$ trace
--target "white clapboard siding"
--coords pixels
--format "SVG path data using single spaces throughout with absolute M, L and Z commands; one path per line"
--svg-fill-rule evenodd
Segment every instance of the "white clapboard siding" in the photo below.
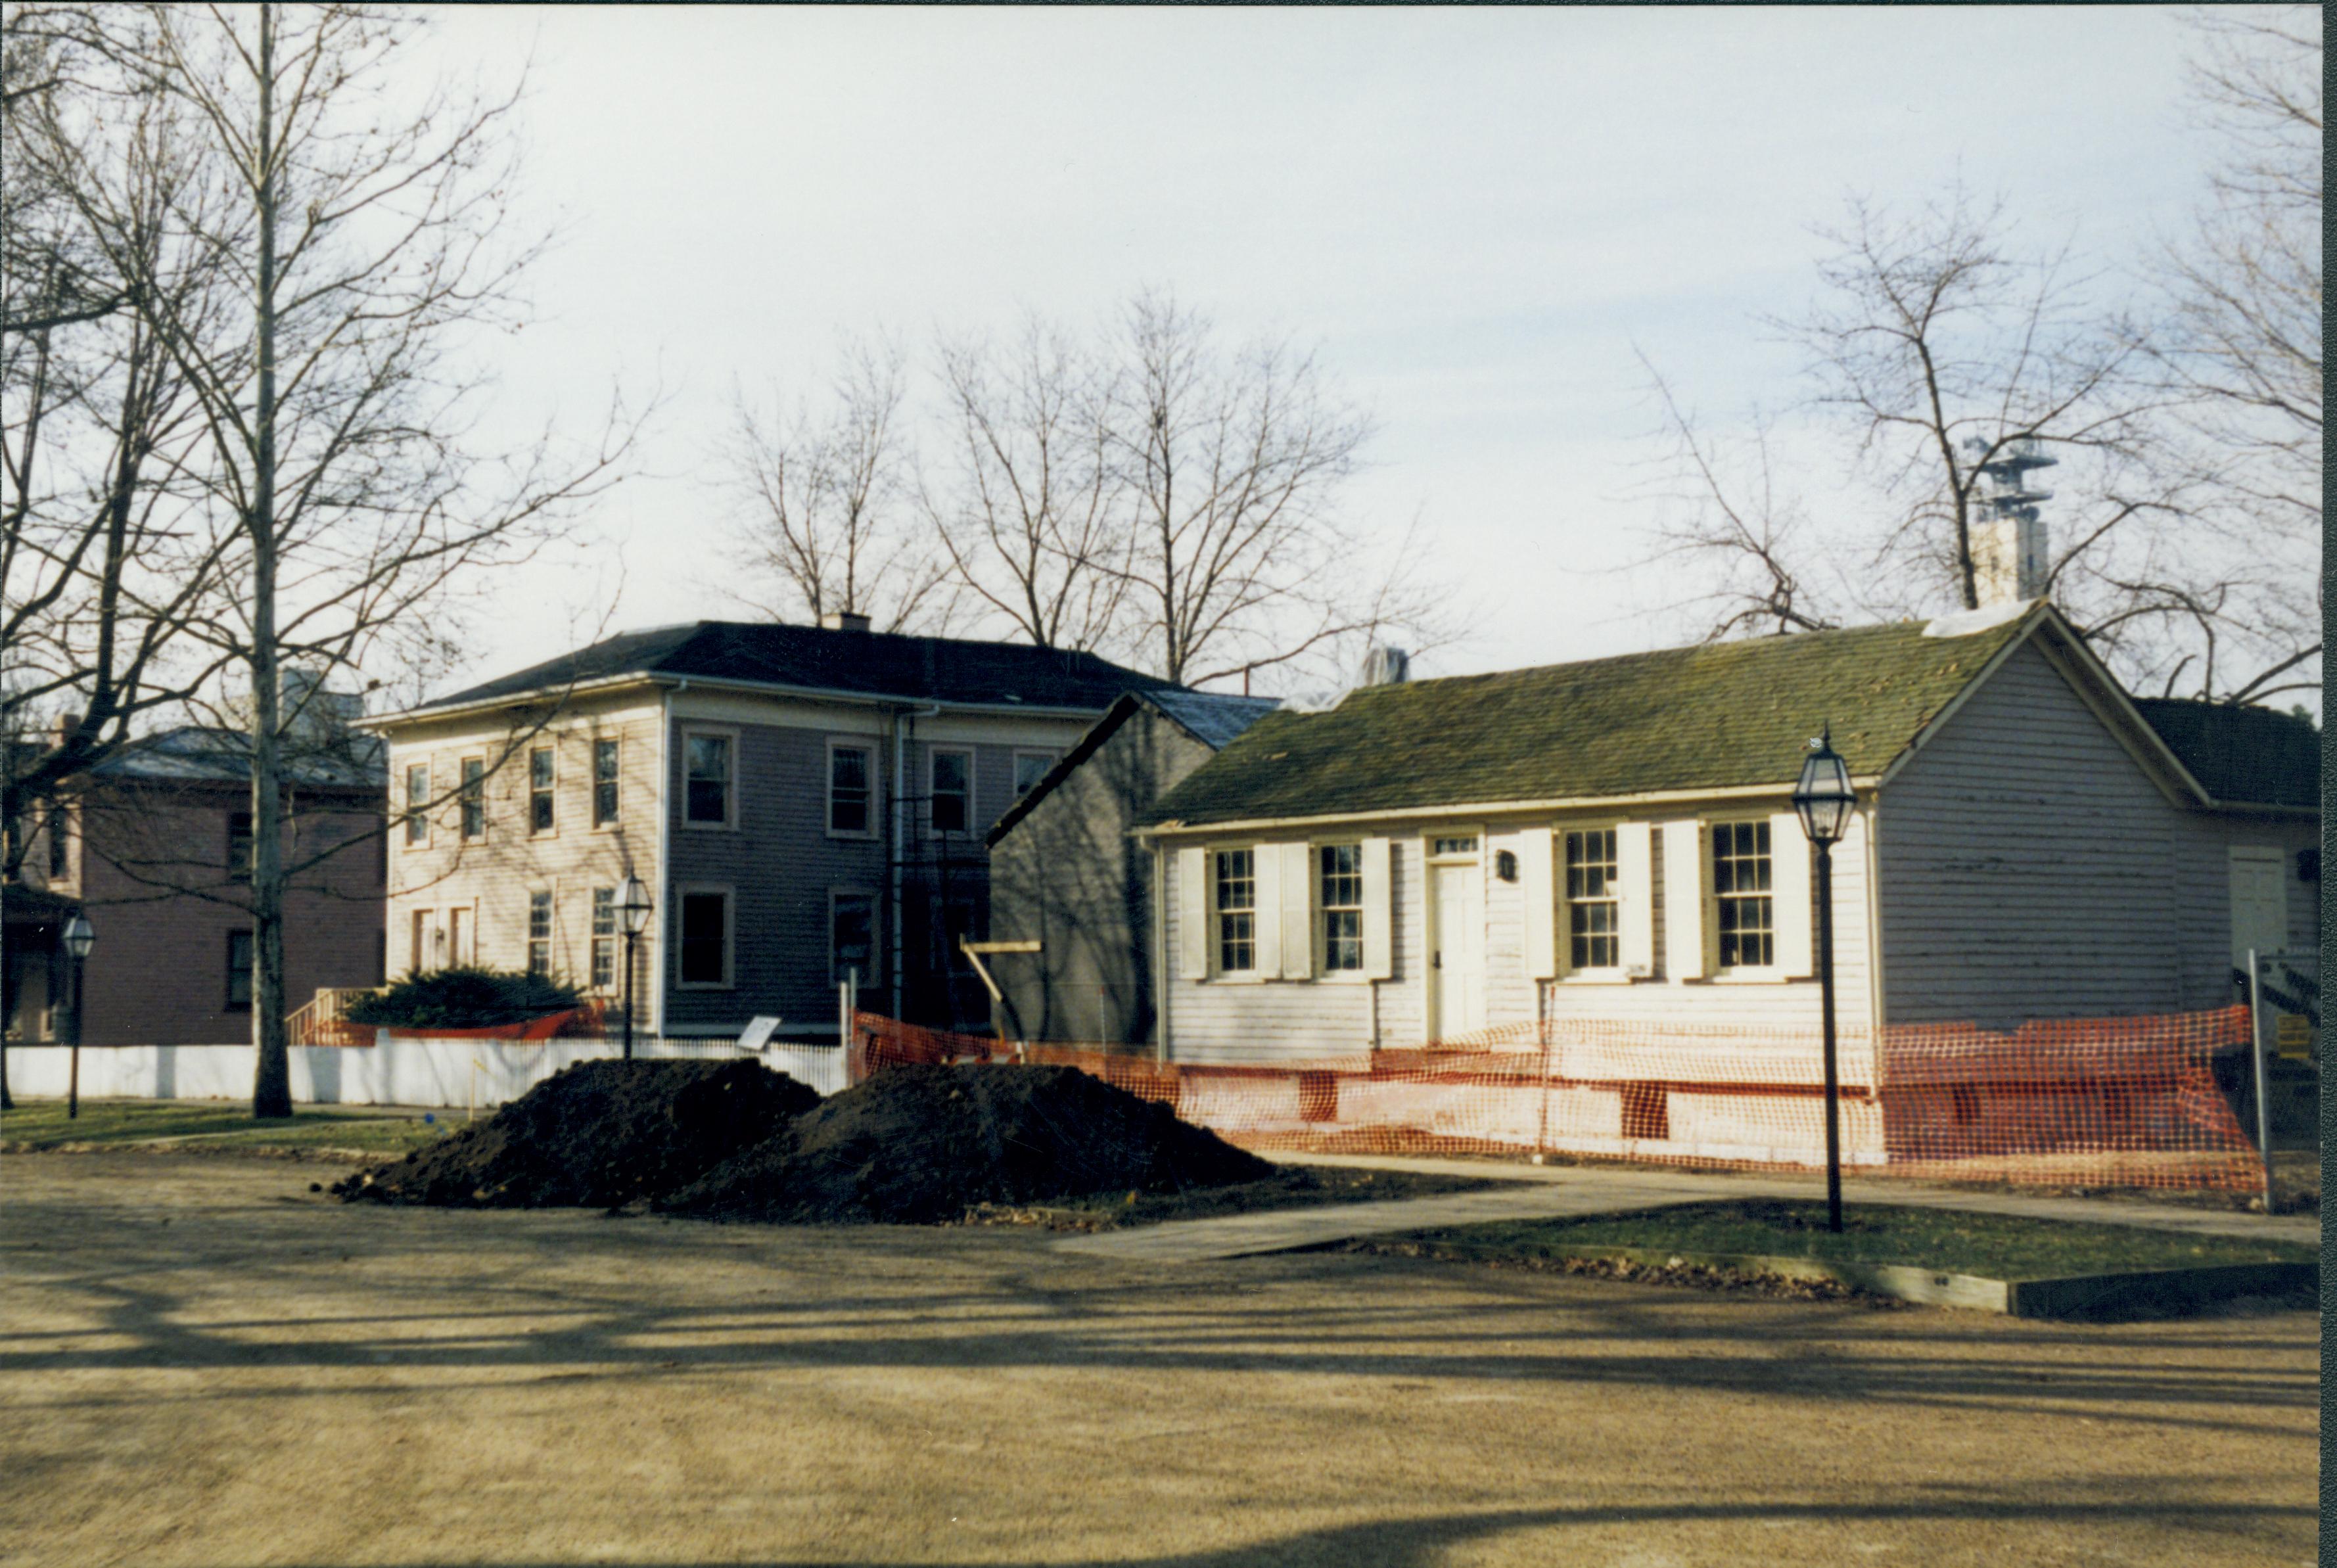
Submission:
M 1773 924 L 1776 967 L 1786 976 L 1807 977 L 1815 975 L 1812 849 L 1796 814 L 1789 812 L 1770 817 L 1772 862 Z
M 2030 1018 L 2146 1014 L 2184 1005 L 2185 969 L 2217 963 L 2228 938 L 2218 935 L 2186 963 L 2181 906 L 2196 899 L 2225 902 L 2223 864 L 2203 877 L 2197 859 L 2179 854 L 2185 818 L 2042 653 L 2032 645 L 2018 649 L 1882 791 L 1879 832 L 1888 1014 L 1894 1023 L 1972 1019 L 1995 1027 Z
M 1179 893 L 1177 920 L 1179 977 L 1190 980 L 1204 979 L 1208 973 L 1208 937 L 1207 916 L 1207 850 L 1200 848 L 1183 848 L 1177 850 L 1171 870 L 1173 882 Z
M 1650 823 L 1625 821 L 1617 828 L 1618 906 L 1620 965 L 1626 975 L 1646 976 L 1652 973 L 1654 954 L 1653 830 Z
M 1312 976 L 1314 949 L 1313 847 L 1304 842 L 1280 846 L 1281 914 L 1280 976 L 1286 980 L 1307 980 Z
M 1537 837 L 1547 842 L 1550 834 L 1527 832 L 1488 836 L 1484 891 L 1484 989 L 1487 1025 L 1491 1026 L 1530 1022 L 1536 1015 L 1537 979 L 1529 975 L 1524 930 L 1528 916 L 1525 866 L 1531 841 Z M 1505 882 L 1498 874 L 1501 855 L 1505 852 L 1517 858 L 1517 879 Z
M 1677 981 L 1694 980 L 1706 974 L 1706 936 L 1704 919 L 1704 892 L 1706 858 L 1703 825 L 1693 818 L 1663 822 L 1667 980 Z

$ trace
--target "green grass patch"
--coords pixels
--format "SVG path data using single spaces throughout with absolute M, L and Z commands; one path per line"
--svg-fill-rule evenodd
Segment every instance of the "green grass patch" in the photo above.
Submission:
M 0 1142 L 24 1150 L 53 1149 L 61 1145 L 131 1145 L 165 1139 L 191 1139 L 183 1147 L 253 1149 L 337 1147 L 403 1152 L 444 1133 L 449 1124 L 443 1119 L 432 1125 L 409 1117 L 385 1117 L 370 1107 L 299 1106 L 291 1120 L 256 1120 L 245 1103 L 217 1102 L 130 1101 L 83 1101 L 77 1118 L 69 1118 L 64 1101 L 25 1101 L 0 1114 Z
M 1633 1213 L 1491 1223 L 1419 1233 L 1408 1239 L 1442 1256 L 1481 1260 L 1557 1259 L 1588 1248 L 1625 1248 L 1908 1265 L 1938 1271 L 2007 1279 L 2043 1279 L 2257 1262 L 2313 1261 L 2318 1250 L 2304 1244 L 1955 1210 L 1854 1203 L 1845 1205 L 1843 1232 L 1829 1232 L 1824 1202 L 1750 1200 L 1697 1203 Z

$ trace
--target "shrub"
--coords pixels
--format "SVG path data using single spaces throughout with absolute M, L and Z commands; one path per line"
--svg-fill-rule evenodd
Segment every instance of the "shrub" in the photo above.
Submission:
M 546 975 L 473 966 L 460 966 L 400 977 L 380 993 L 356 1000 L 346 1009 L 345 1017 L 354 1024 L 410 1029 L 487 1027 L 523 1022 L 579 1005 L 581 996 L 576 987 Z

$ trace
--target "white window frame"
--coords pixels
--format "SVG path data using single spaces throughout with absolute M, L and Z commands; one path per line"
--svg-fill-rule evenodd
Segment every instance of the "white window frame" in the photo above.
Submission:
M 1017 749 L 1012 752 L 1014 777 L 1017 786 L 1013 799 L 1019 800 L 1026 797 L 1061 759 L 1062 752 L 1027 749 Z M 1028 789 L 1019 787 L 1019 779 L 1022 766 L 1026 760 L 1040 760 L 1043 764 Z
M 535 888 L 528 891 L 523 943 L 523 967 L 526 973 L 551 977 L 554 975 L 553 963 L 556 946 L 557 912 L 555 891 L 548 888 Z M 540 909 L 543 917 L 543 936 L 539 936 L 536 930 L 536 916 Z M 538 966 L 538 947 L 542 948 L 542 966 Z
M 1554 828 L 1553 861 L 1555 939 L 1560 946 L 1559 974 L 1561 984 L 1606 985 L 1627 983 L 1628 976 L 1623 963 L 1625 914 L 1622 880 L 1621 819 L 1560 822 Z M 1614 965 L 1576 966 L 1573 963 L 1571 909 L 1573 901 L 1568 892 L 1567 835 L 1604 831 L 1616 838 L 1613 877 L 1606 901 L 1614 908 L 1614 924 L 1611 933 L 1617 961 Z
M 428 808 L 432 788 L 432 762 L 425 760 L 406 763 L 404 775 L 406 793 L 404 813 L 406 827 L 401 841 L 405 849 L 428 849 L 431 846 L 433 827 Z M 417 808 L 413 801 L 413 779 L 417 769 L 421 775 L 423 803 Z M 417 838 L 414 830 L 418 824 L 420 831 Z
M 1371 894 L 1365 884 L 1364 836 L 1334 837 L 1309 842 L 1306 848 L 1308 860 L 1309 920 L 1314 946 L 1314 978 L 1330 984 L 1367 983 L 1371 978 L 1367 913 Z M 1354 850 L 1356 901 L 1352 905 L 1331 906 L 1325 899 L 1321 859 L 1324 849 L 1348 848 Z M 1332 913 L 1351 911 L 1355 915 L 1357 965 L 1349 969 L 1334 969 L 1330 964 L 1328 917 Z
M 678 990 L 709 991 L 736 989 L 736 962 L 737 896 L 735 887 L 722 884 L 694 883 L 676 885 L 672 899 L 673 982 Z M 722 977 L 719 981 L 687 980 L 682 978 L 685 948 L 684 913 L 688 897 L 717 895 L 723 899 Z
M 977 765 L 975 748 L 964 745 L 928 745 L 925 763 L 928 830 L 937 836 L 943 830 L 934 823 L 934 808 L 940 798 L 936 778 L 938 759 L 944 754 L 963 757 L 965 761 L 965 779 L 963 793 L 963 817 L 961 826 L 949 831 L 963 836 L 974 834 Z
M 688 831 L 736 831 L 739 814 L 740 739 L 738 729 L 717 725 L 686 724 L 681 727 L 679 750 L 680 762 L 679 825 Z M 689 814 L 690 743 L 694 739 L 720 739 L 727 743 L 727 761 L 724 791 L 724 816 L 719 821 L 693 819 Z
M 620 989 L 622 977 L 620 952 L 621 918 L 616 902 L 620 889 L 616 887 L 595 887 L 588 889 L 588 988 L 599 995 L 615 995 Z M 606 895 L 607 930 L 601 929 L 602 895 Z M 599 978 L 605 957 L 608 978 L 605 983 Z
M 623 776 L 624 749 L 622 737 L 592 736 L 589 768 L 591 792 L 590 818 L 594 831 L 611 832 L 621 830 L 623 816 L 624 781 Z M 603 746 L 611 748 L 617 766 L 611 782 L 615 789 L 614 809 L 604 819 L 599 812 L 599 797 L 602 781 L 599 774 L 600 751 Z
M 845 984 L 836 937 L 837 904 L 844 898 L 866 898 L 869 909 L 869 961 L 858 977 L 861 990 L 880 984 L 884 947 L 882 937 L 881 897 L 877 889 L 859 886 L 839 885 L 828 888 L 826 934 L 831 985 Z
M 558 805 L 558 779 L 560 771 L 557 742 L 529 748 L 527 821 L 529 837 L 537 839 L 551 839 L 558 837 L 560 814 Z M 540 829 L 535 824 L 535 801 L 539 794 L 549 797 L 551 826 Z M 535 758 L 540 754 L 549 759 L 550 783 L 542 789 L 538 788 L 534 775 Z
M 457 759 L 456 822 L 458 843 L 484 843 L 488 832 L 487 784 L 488 772 L 485 759 L 484 755 Z M 469 830 L 468 813 L 474 800 L 478 815 L 478 831 L 474 834 Z M 473 781 L 464 771 L 474 764 L 478 766 L 475 798 L 469 792 Z
M 883 813 L 876 742 L 867 736 L 830 737 L 826 742 L 823 787 L 823 824 L 826 838 L 856 841 L 878 839 Z M 862 830 L 840 829 L 835 826 L 835 753 L 844 750 L 859 750 L 865 759 L 866 825 Z
M 1785 976 L 1777 962 L 1781 934 L 1778 915 L 1776 826 L 1774 817 L 1765 813 L 1753 815 L 1716 814 L 1704 818 L 1700 874 L 1708 979 L 1721 983 L 1777 980 Z M 1771 885 L 1766 893 L 1745 896 L 1765 897 L 1769 904 L 1769 929 L 1770 962 L 1763 965 L 1726 965 L 1722 962 L 1719 909 L 1723 896 L 1717 888 L 1715 868 L 1718 831 L 1742 824 L 1761 826 L 1770 829 L 1772 841 L 1769 850 Z
M 1257 843 L 1209 845 L 1205 853 L 1206 892 L 1208 923 L 1206 928 L 1210 978 L 1238 983 L 1261 981 L 1265 977 L 1257 964 L 1261 946 L 1260 872 Z M 1248 855 L 1251 901 L 1245 911 L 1250 917 L 1250 965 L 1243 969 L 1227 968 L 1224 963 L 1225 945 L 1223 920 L 1227 912 L 1219 906 L 1220 879 L 1217 865 L 1218 856 L 1236 853 Z

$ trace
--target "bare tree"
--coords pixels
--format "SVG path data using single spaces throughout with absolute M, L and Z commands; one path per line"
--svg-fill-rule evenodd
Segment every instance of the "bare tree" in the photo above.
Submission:
M 71 195 L 51 185 L 38 200 L 10 203 L 11 254 L 44 269 L 0 337 L 0 469 L 8 484 L 0 547 L 0 649 L 11 678 L 0 702 L 9 737 L 0 817 L 12 822 L 36 817 L 154 714 L 182 709 L 220 673 L 227 657 L 188 633 L 214 605 L 230 537 L 207 524 L 211 503 L 201 483 L 206 432 L 200 404 L 145 312 L 128 308 L 134 289 L 143 290 L 208 346 L 216 347 L 224 325 L 225 276 L 208 247 L 189 244 L 181 215 L 200 210 L 206 196 L 174 142 L 179 127 L 168 103 L 153 94 L 95 93 L 87 81 L 62 73 L 8 98 L 11 181 L 39 187 L 61 172 L 43 151 L 101 116 L 114 126 L 119 230 L 104 238 L 87 229 Z M 2 871 L 15 875 L 29 836 L 15 835 Z M 34 729 L 44 709 L 71 719 L 62 729 Z M 117 303 L 108 309 L 64 308 L 101 296 Z M 52 279 L 69 264 L 76 280 L 61 289 Z
M 790 413 L 776 387 L 764 408 L 734 388 L 729 436 L 717 455 L 716 467 L 732 500 L 732 527 L 746 564 L 761 581 L 761 592 L 726 583 L 723 590 L 775 619 L 795 611 L 816 621 L 831 612 L 868 615 L 885 632 L 944 631 L 954 618 L 956 583 L 946 552 L 911 525 L 904 356 L 893 345 L 848 342 L 823 407 L 800 404 Z
M 2193 593 L 2180 610 L 2197 628 L 2185 659 L 2202 693 L 2237 701 L 2319 688 L 2320 560 L 2322 529 L 2322 15 L 2318 6 L 2285 5 L 2211 9 L 2191 18 L 2197 40 L 2188 83 L 2195 122 L 2222 150 L 2192 236 L 2163 252 L 2158 274 L 2170 301 L 2156 356 L 2184 403 L 2184 422 L 2211 483 L 2199 524 L 2226 542 L 2244 578 Z
M 1158 673 L 1189 685 L 1239 679 L 1246 690 L 1257 673 L 1325 667 L 1365 639 L 1393 630 L 1430 642 L 1439 637 L 1435 591 L 1413 556 L 1418 539 L 1408 534 L 1393 564 L 1373 570 L 1367 541 L 1340 505 L 1373 424 L 1329 386 L 1311 357 L 1275 339 L 1224 349 L 1208 321 L 1165 293 L 1142 293 L 1126 308 L 1110 434 L 1118 480 L 1129 494 L 1131 541 L 1123 579 L 1131 633 Z
M 200 407 L 207 439 L 203 480 L 226 589 L 191 626 L 195 641 L 248 671 L 253 831 L 255 1114 L 289 1114 L 282 968 L 286 733 L 279 673 L 288 659 L 325 671 L 361 667 L 367 658 L 425 659 L 446 644 L 452 596 L 480 567 L 523 560 L 562 532 L 575 505 L 613 481 L 638 425 L 613 410 L 597 445 L 571 451 L 546 435 L 511 454 L 477 456 L 471 438 L 492 378 L 461 347 L 521 318 L 516 279 L 544 241 L 513 235 L 508 219 L 518 169 L 508 129 L 517 93 L 488 100 L 440 83 L 413 103 L 390 101 L 420 23 L 396 13 L 354 5 L 191 11 L 158 4 L 112 35 L 131 86 L 176 114 L 172 143 L 191 163 L 201 195 L 171 209 L 188 243 L 214 256 L 230 283 L 231 331 L 180 306 L 146 274 L 121 174 L 126 153 L 110 125 L 55 126 L 36 149 Z
M 1003 348 L 978 339 L 942 343 L 938 349 L 939 375 L 945 399 L 951 463 L 938 487 L 921 487 L 923 505 L 960 581 L 973 597 L 1036 645 L 1086 650 L 1109 648 L 1120 641 L 1130 566 L 1127 498 L 1113 471 L 1110 374 L 1098 355 L 1059 328 L 1029 316 Z

